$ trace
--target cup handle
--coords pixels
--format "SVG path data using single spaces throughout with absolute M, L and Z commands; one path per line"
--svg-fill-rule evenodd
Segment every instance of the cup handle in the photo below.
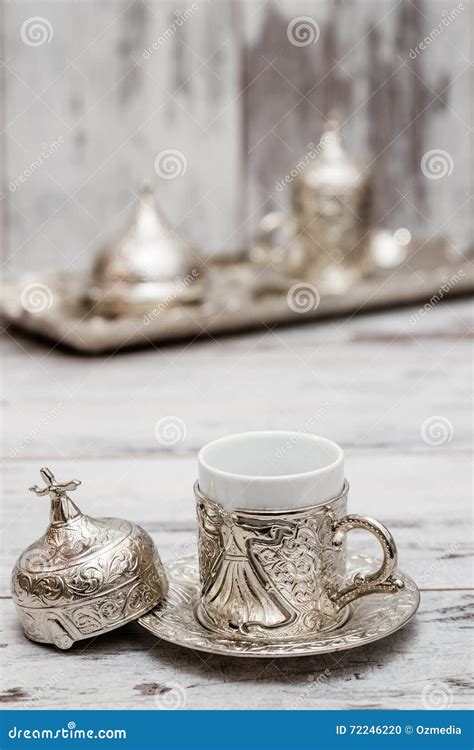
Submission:
M 351 514 L 339 519 L 335 519 L 332 524 L 333 534 L 332 545 L 339 548 L 342 544 L 345 536 L 351 529 L 361 529 L 369 531 L 377 538 L 381 545 L 383 552 L 383 560 L 379 569 L 372 573 L 357 573 L 354 577 L 351 584 L 341 590 L 330 592 L 329 596 L 332 602 L 340 609 L 356 599 L 374 593 L 396 593 L 405 587 L 401 579 L 393 575 L 397 562 L 397 550 L 393 537 L 387 528 L 375 519 L 365 516 Z

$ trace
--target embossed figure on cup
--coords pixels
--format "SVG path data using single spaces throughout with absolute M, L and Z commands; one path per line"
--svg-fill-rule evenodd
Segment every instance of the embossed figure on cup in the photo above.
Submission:
M 207 503 L 198 507 L 203 535 L 209 535 L 217 546 L 216 554 L 204 543 L 204 557 L 211 555 L 211 563 L 208 558 L 201 567 L 204 572 L 202 583 L 201 614 L 217 627 L 227 626 L 244 634 L 248 633 L 250 628 L 259 627 L 267 629 L 289 624 L 295 620 L 296 612 L 280 593 L 266 570 L 260 563 L 254 549 L 255 543 L 269 547 L 280 545 L 283 538 L 294 533 L 293 524 L 277 520 L 268 522 L 241 516 L 237 513 L 230 515 L 223 513 L 217 504 Z

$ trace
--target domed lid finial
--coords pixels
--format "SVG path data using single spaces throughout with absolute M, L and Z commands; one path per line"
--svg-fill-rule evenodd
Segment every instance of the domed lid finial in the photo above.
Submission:
M 40 470 L 40 474 L 46 485 L 43 489 L 36 485 L 28 488 L 38 496 L 44 496 L 48 494 L 51 500 L 51 507 L 50 520 L 51 524 L 62 524 L 82 514 L 80 510 L 66 493 L 74 490 L 82 483 L 75 479 L 63 484 L 59 484 L 56 480 L 51 470 L 45 467 Z

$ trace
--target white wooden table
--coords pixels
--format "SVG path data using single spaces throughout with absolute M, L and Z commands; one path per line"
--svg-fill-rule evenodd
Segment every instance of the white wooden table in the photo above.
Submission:
M 223 708 L 409 708 L 470 706 L 468 616 L 473 597 L 470 560 L 471 488 L 470 410 L 472 340 L 469 336 L 469 302 L 450 302 L 438 306 L 414 326 L 410 324 L 410 309 L 213 340 L 204 340 L 97 359 L 80 358 L 28 339 L 3 336 L 3 474 L 0 672 L 0 698 L 5 708 L 152 708 L 174 702 L 188 709 Z M 351 484 L 351 509 L 376 516 L 391 528 L 397 540 L 401 566 L 419 582 L 423 595 L 418 615 L 404 630 L 376 644 L 331 656 L 277 660 L 250 660 L 210 656 L 161 642 L 135 624 L 94 640 L 81 642 L 67 653 L 31 643 L 22 635 L 9 593 L 9 574 L 15 558 L 23 548 L 44 531 L 48 516 L 47 502 L 33 497 L 26 489 L 39 480 L 38 468 L 49 465 L 60 479 L 81 478 L 83 485 L 74 497 L 82 509 L 94 515 L 121 515 L 139 522 L 152 534 L 165 560 L 194 551 L 195 528 L 192 486 L 196 471 L 196 452 L 208 440 L 228 433 L 260 428 L 311 430 L 339 441 L 346 451 L 347 475 Z M 178 416 L 186 424 L 186 440 L 170 450 L 158 443 L 154 433 L 156 421 L 167 415 Z M 438 446 L 428 444 L 420 434 L 423 422 L 434 415 L 448 421 L 447 440 Z M 366 536 L 356 531 L 354 546 L 368 545 Z

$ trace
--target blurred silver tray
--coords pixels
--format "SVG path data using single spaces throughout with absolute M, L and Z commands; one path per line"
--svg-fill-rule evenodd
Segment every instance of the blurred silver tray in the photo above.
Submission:
M 426 246 L 409 245 L 407 259 L 397 268 L 378 268 L 371 276 L 344 289 L 324 289 L 314 280 L 290 279 L 273 270 L 257 268 L 244 257 L 213 261 L 210 286 L 204 301 L 159 306 L 145 315 L 126 314 L 111 318 L 100 315 L 83 300 L 89 279 L 73 273 L 54 273 L 22 277 L 3 284 L 0 302 L 0 313 L 5 325 L 25 331 L 79 352 L 95 354 L 182 338 L 193 338 L 283 323 L 298 323 L 330 316 L 351 314 L 384 307 L 420 303 L 435 304 L 445 298 L 474 292 L 472 264 L 464 257 L 446 249 L 443 244 L 432 243 Z

